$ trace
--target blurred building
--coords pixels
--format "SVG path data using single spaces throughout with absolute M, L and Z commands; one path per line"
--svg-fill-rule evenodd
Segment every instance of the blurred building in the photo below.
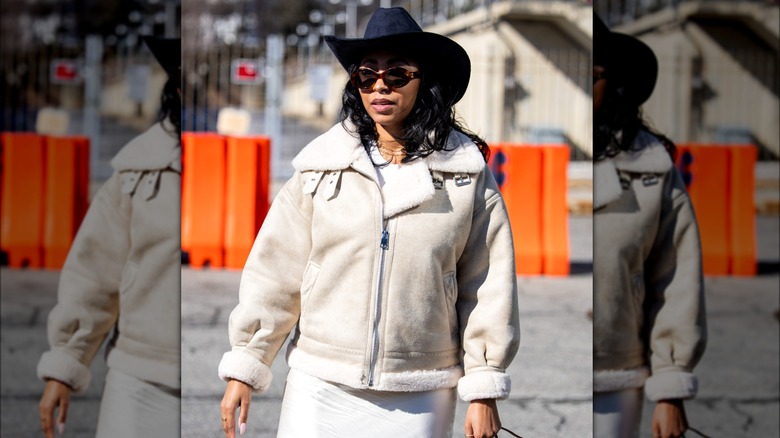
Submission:
M 637 36 L 653 49 L 659 59 L 659 78 L 654 94 L 644 106 L 645 114 L 656 128 L 677 142 L 732 143 L 750 143 L 758 146 L 760 159 L 777 160 L 780 153 L 780 133 L 777 128 L 780 116 L 778 56 L 780 52 L 780 7 L 776 1 L 729 1 L 709 0 L 687 1 L 652 0 L 601 0 L 594 2 L 594 9 L 614 30 Z

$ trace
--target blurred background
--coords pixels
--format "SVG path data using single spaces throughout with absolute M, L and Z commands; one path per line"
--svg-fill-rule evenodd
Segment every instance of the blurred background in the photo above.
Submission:
M 635 36 L 651 47 L 659 61 L 659 76 L 654 93 L 643 107 L 644 116 L 652 127 L 672 139 L 679 146 L 678 167 L 687 183 L 698 221 L 704 255 L 708 347 L 695 372 L 700 380 L 697 398 L 685 403 L 689 425 L 711 437 L 777 436 L 780 431 L 780 421 L 776 414 L 779 405 L 780 327 L 777 322 L 780 297 L 780 168 L 778 160 L 780 149 L 780 108 L 779 99 L 780 9 L 777 1 L 757 0 L 750 1 L 594 0 L 593 9 L 613 30 Z M 754 255 L 746 270 L 738 273 L 737 241 L 745 244 Z M 641 436 L 650 438 L 653 403 L 645 403 Z M 756 159 L 737 172 L 740 157 L 752 156 Z M 685 436 L 700 436 L 689 431 Z
M 45 1 L 3 0 L 1 14 L 1 67 L 2 105 L 0 109 L 0 129 L 4 132 L 34 132 L 47 129 L 47 111 L 39 118 L 42 110 L 57 110 L 66 117 L 63 135 L 85 135 L 90 138 L 92 193 L 98 184 L 109 177 L 111 172 L 109 161 L 125 143 L 148 128 L 155 119 L 159 106 L 160 91 L 165 81 L 165 74 L 141 40 L 144 35 L 174 37 L 180 34 L 181 5 L 178 0 L 49 0 Z
M 592 12 L 596 12 L 615 30 L 635 35 L 652 47 L 660 61 L 659 84 L 644 110 L 653 126 L 679 144 L 751 144 L 757 149 L 752 208 L 757 276 L 706 278 L 712 342 L 702 364 L 702 397 L 690 407 L 692 424 L 716 437 L 777 436 L 779 327 L 773 313 L 778 307 L 780 283 L 780 168 L 778 164 L 778 36 L 778 1 L 654 0 L 138 0 L 3 0 L 0 4 L 0 82 L 3 86 L 0 131 L 18 133 L 58 127 L 58 135 L 84 135 L 90 140 L 90 194 L 110 175 L 109 160 L 126 143 L 154 121 L 165 76 L 139 38 L 144 35 L 182 36 L 183 132 L 205 134 L 221 132 L 236 136 L 263 136 L 271 139 L 269 201 L 292 172 L 291 160 L 307 143 L 336 123 L 346 74 L 323 42 L 322 35 L 361 37 L 368 18 L 377 7 L 404 6 L 425 30 L 446 35 L 464 46 L 472 61 L 471 84 L 456 110 L 467 126 L 492 144 L 559 145 L 568 149 L 564 188 L 566 251 L 571 270 L 567 276 L 519 276 L 523 345 L 511 371 L 516 391 L 501 407 L 503 423 L 524 436 L 549 437 L 591 436 L 591 326 L 585 311 L 592 305 L 592 109 L 591 94 Z M 239 271 L 201 270 L 185 268 L 182 274 L 182 436 L 220 436 L 219 404 L 225 384 L 216 377 L 216 366 L 227 345 L 227 317 L 237 301 Z M 46 347 L 45 320 L 55 301 L 58 271 L 2 268 L 2 436 L 30 436 L 37 432 L 37 401 L 43 386 L 34 376 L 34 365 Z M 253 405 L 248 431 L 251 436 L 274 436 L 286 368 L 282 354 L 273 365 L 277 377 L 270 393 Z M 92 437 L 105 364 L 98 358 L 93 366 L 94 380 L 88 392 L 72 405 L 67 435 Z M 465 413 L 460 404 L 458 423 Z
M 0 280 L 2 359 L 0 402 L 1 422 L 0 437 L 40 437 L 37 405 L 45 385 L 36 378 L 36 365 L 42 353 L 47 350 L 46 327 L 47 316 L 55 303 L 61 262 L 41 264 L 40 259 L 49 259 L 49 247 L 43 248 L 43 242 L 51 243 L 52 229 L 62 231 L 64 256 L 78 227 L 88 200 L 111 174 L 110 159 L 130 140 L 148 129 L 156 119 L 166 75 L 141 40 L 142 36 L 177 37 L 180 33 L 181 4 L 177 0 L 1 0 L 0 9 L 0 128 L 3 136 L 0 158 L 0 184 L 2 195 L 2 250 Z M 85 393 L 73 396 L 64 436 L 94 437 L 106 367 L 102 352 L 94 359 L 92 383 Z M 9 254 L 30 243 L 39 246 L 27 254 L 35 254 L 13 267 L 7 266 Z M 69 192 L 79 205 L 69 205 L 61 199 L 52 206 L 50 192 Z M 85 148 L 74 150 L 72 139 L 83 139 Z

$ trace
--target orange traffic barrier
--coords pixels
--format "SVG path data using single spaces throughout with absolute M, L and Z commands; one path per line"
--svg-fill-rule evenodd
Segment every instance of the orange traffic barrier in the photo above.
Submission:
M 569 157 L 569 147 L 562 145 L 541 146 L 543 151 L 542 194 L 542 219 L 544 271 L 545 275 L 569 275 L 568 211 L 566 198 L 567 194 L 567 172 Z
M 189 264 L 194 267 L 222 267 L 223 261 L 225 163 L 225 144 L 224 137 L 210 133 L 182 133 L 183 152 L 181 242 L 183 251 L 189 253 Z
M 270 139 L 266 137 L 227 137 L 227 163 L 225 201 L 225 233 L 224 237 L 225 267 L 239 269 L 243 268 L 259 229 L 268 211 L 268 206 L 270 174 Z
M 704 145 L 688 145 L 680 148 L 679 154 L 683 156 L 689 154 L 691 176 L 688 190 L 696 214 L 701 241 L 703 270 L 707 275 L 729 275 L 729 252 L 728 193 L 728 149 L 723 147 Z
M 491 166 L 502 193 L 512 229 L 515 253 L 516 273 L 523 275 L 539 275 L 543 273 L 542 218 L 541 214 L 542 150 L 534 147 L 520 147 L 507 145 L 492 146 Z
M 710 145 L 692 144 L 678 146 L 677 165 L 687 186 L 697 219 L 702 248 L 703 270 L 706 275 L 754 275 L 757 269 L 754 213 L 754 169 L 756 158 L 756 148 L 752 145 Z
M 14 268 L 31 267 L 41 267 L 43 260 L 42 237 L 44 206 L 43 198 L 45 177 L 44 168 L 44 139 L 40 135 L 29 133 L 13 133 L 7 132 L 2 134 L 2 146 L 3 164 L 2 205 L 0 239 L 2 248 L 7 254 L 9 266 Z
M 513 234 L 516 263 L 516 272 L 521 275 L 569 275 L 568 212 L 566 205 L 567 180 L 566 175 L 569 156 L 568 147 L 557 145 L 530 146 L 524 145 L 496 144 L 491 146 L 492 156 L 489 164 L 504 197 Z
M 735 145 L 730 147 L 730 176 L 729 185 L 730 215 L 731 271 L 731 275 L 751 276 L 757 274 L 757 258 L 754 191 L 755 191 L 755 178 L 754 173 L 757 154 L 756 148 L 751 145 Z
M 46 175 L 44 195 L 45 215 L 43 236 L 44 258 L 44 267 L 50 269 L 61 269 L 74 238 L 87 209 L 89 184 L 89 139 L 85 137 L 47 137 L 45 146 L 46 156 Z

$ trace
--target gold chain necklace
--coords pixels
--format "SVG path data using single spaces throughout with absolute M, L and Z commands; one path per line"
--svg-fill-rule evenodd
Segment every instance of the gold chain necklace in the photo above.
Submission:
M 389 155 L 393 157 L 402 157 L 406 155 L 406 153 L 405 149 L 395 150 L 387 148 L 382 141 L 378 140 L 377 141 L 377 149 L 381 152 L 387 155 Z

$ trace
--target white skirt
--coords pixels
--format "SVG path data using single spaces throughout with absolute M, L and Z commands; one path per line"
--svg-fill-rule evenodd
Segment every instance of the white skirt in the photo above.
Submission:
M 178 389 L 171 388 L 138 379 L 115 369 L 109 368 L 105 381 L 96 433 L 97 438 L 175 437 L 180 437 L 180 409 L 181 401 Z
M 600 392 L 594 393 L 594 413 L 593 417 L 594 423 L 594 438 L 634 438 L 639 436 L 643 404 L 643 388 L 633 388 L 610 392 Z
M 290 370 L 287 379 L 282 406 L 277 438 L 336 438 L 365 436 L 369 430 L 372 438 L 396 438 L 400 437 L 451 438 L 456 404 L 456 388 L 418 392 L 392 392 L 357 389 L 324 381 L 296 370 Z

